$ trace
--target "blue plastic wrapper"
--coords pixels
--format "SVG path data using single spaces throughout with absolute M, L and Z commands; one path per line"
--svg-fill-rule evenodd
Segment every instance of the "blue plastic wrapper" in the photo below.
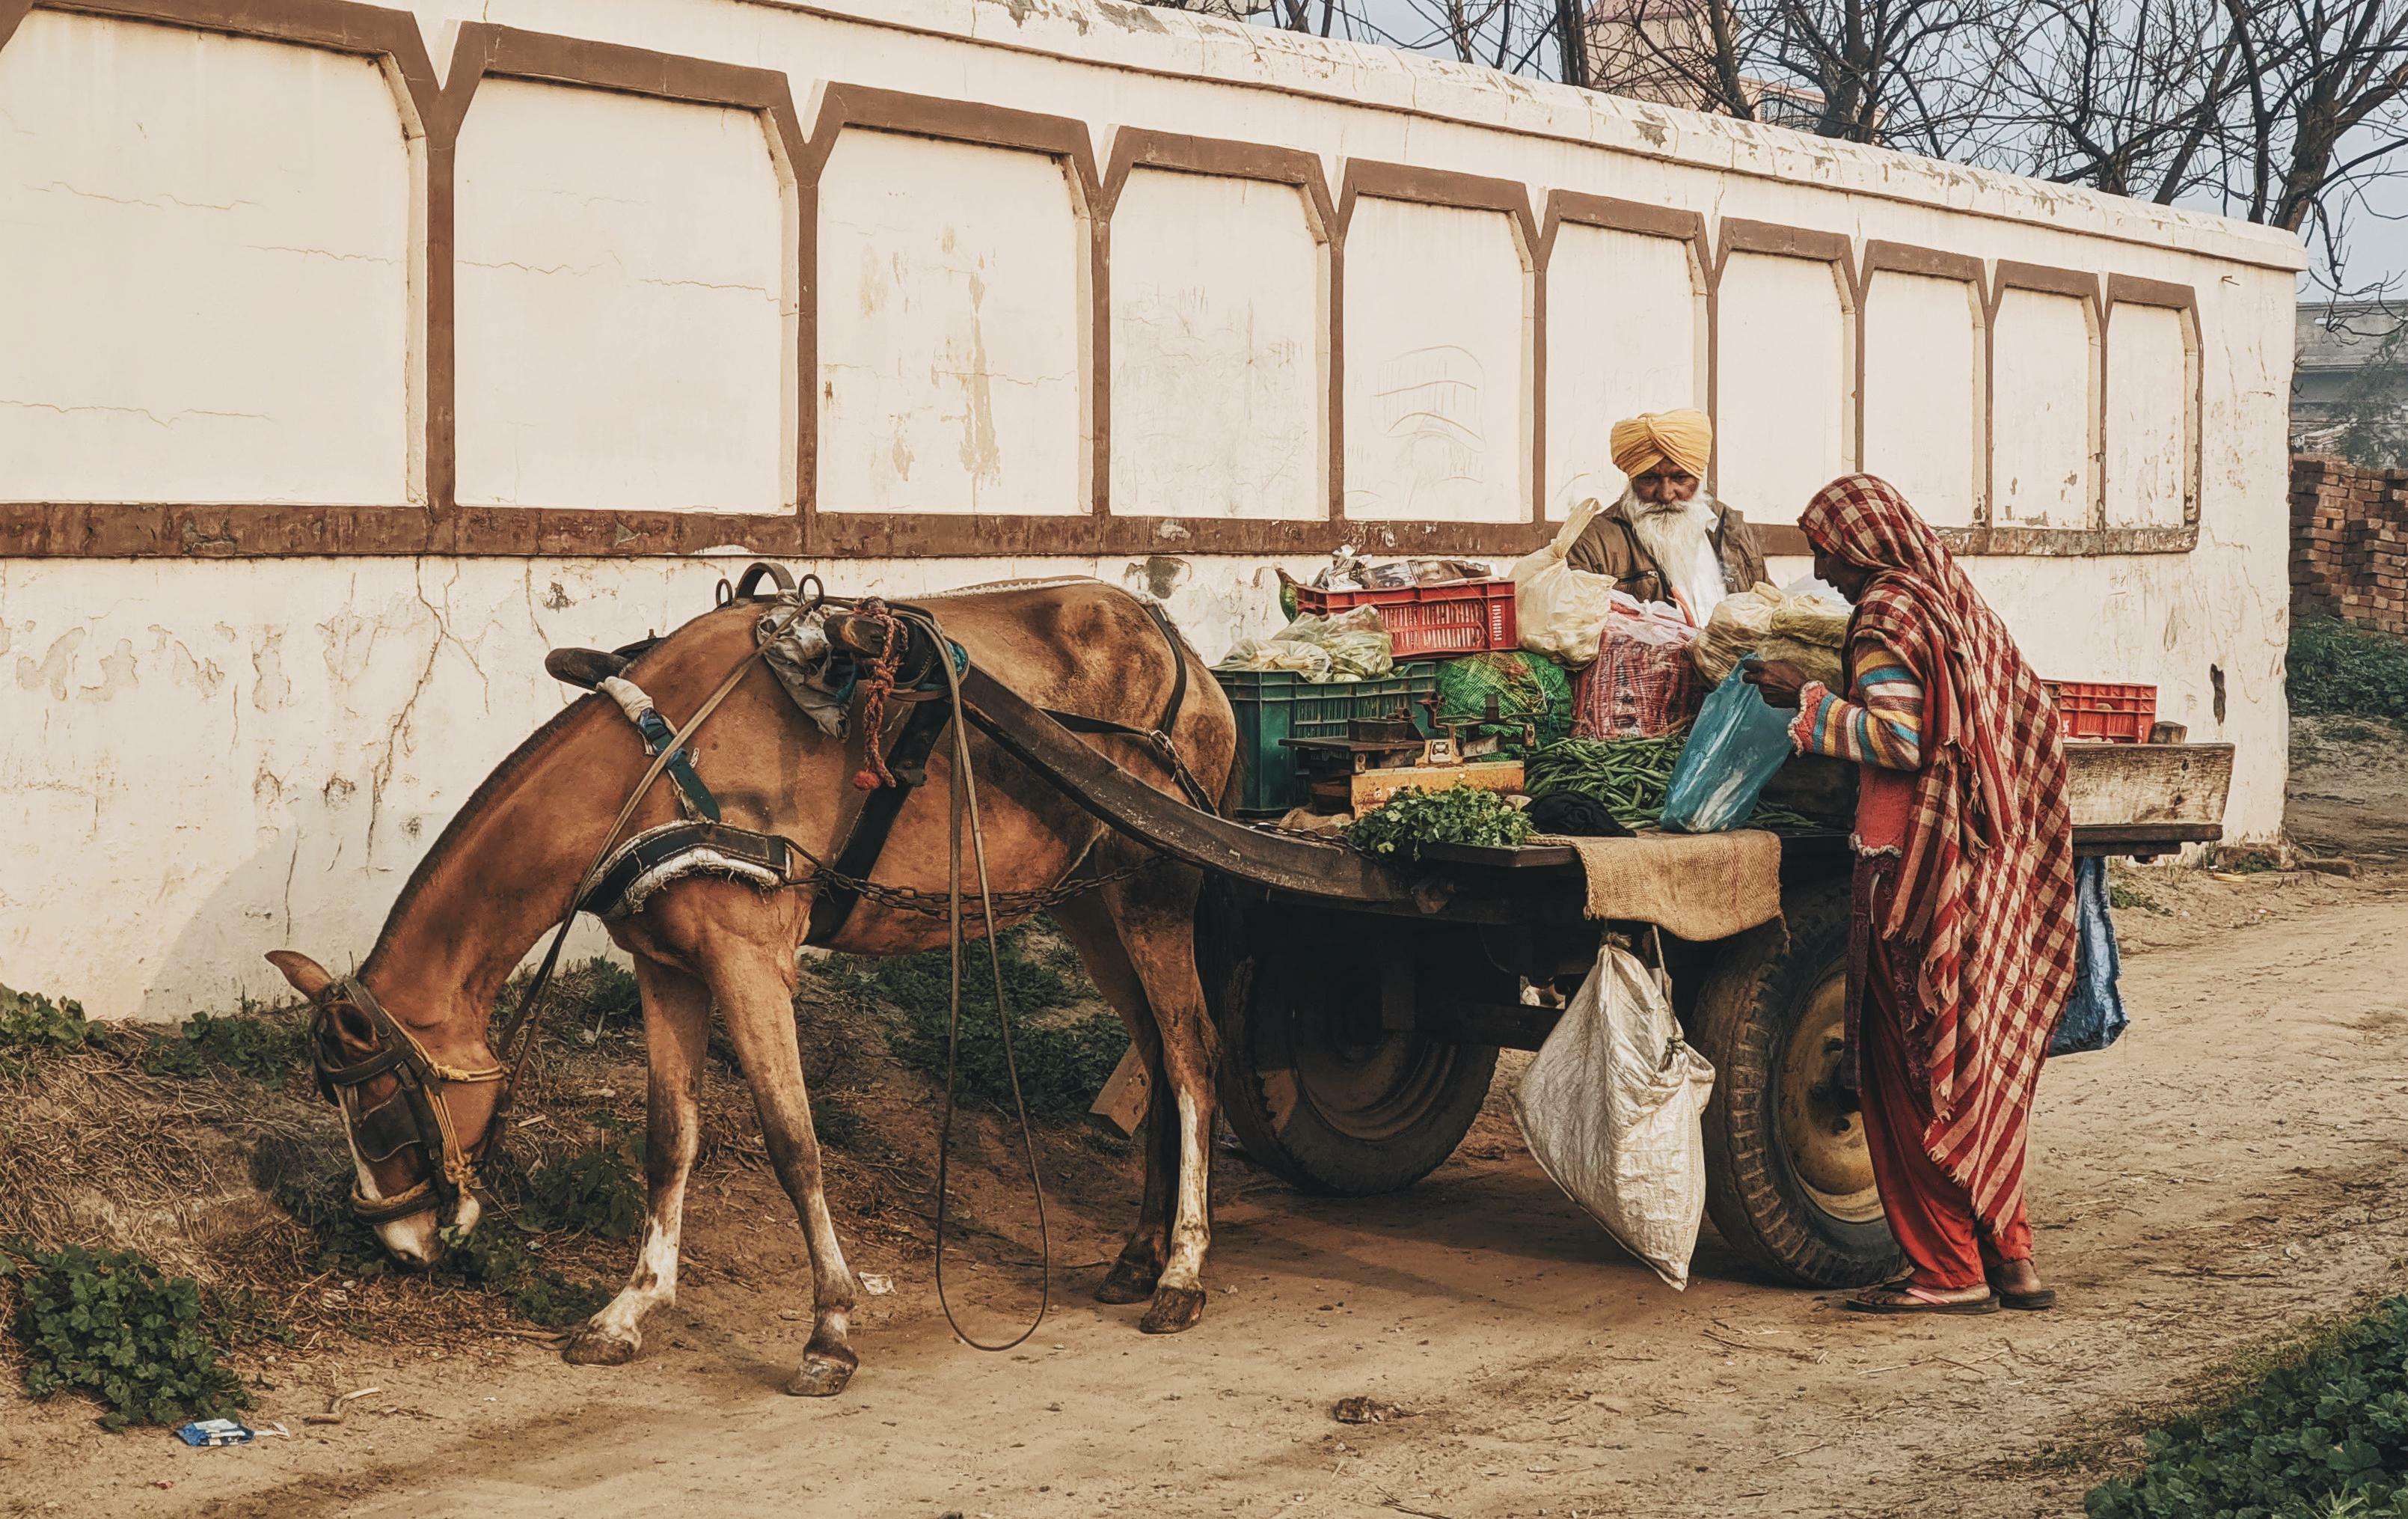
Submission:
M 1662 822 L 1667 829 L 1694 833 L 1721 831 L 1742 824 L 1754 811 L 1761 792 L 1793 752 L 1787 731 L 1794 715 L 1767 706 L 1758 691 L 1736 668 L 1706 697 L 1671 777 Z
M 2075 987 L 2049 1046 L 2048 1056 L 2102 1051 L 2114 1043 L 2129 1024 L 2118 985 L 2120 956 L 2109 912 L 2106 862 L 2101 858 L 2086 858 L 2076 861 L 2078 948 Z
M 233 1420 L 220 1418 L 190 1423 L 175 1430 L 175 1435 L 190 1447 L 206 1448 L 251 1442 L 255 1437 L 255 1431 Z

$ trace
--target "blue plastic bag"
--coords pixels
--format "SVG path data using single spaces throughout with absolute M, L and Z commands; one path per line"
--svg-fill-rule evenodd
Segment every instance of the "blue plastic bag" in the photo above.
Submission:
M 2129 1024 L 2118 985 L 2120 956 L 2110 917 L 2105 860 L 2086 857 L 2076 862 L 2078 945 L 2076 982 L 2068 1006 L 2055 1032 L 2047 1053 L 2051 1056 L 2104 1050 L 2114 1042 Z
M 1793 752 L 1787 731 L 1794 715 L 1767 706 L 1757 689 L 1736 668 L 1706 698 L 1675 767 L 1662 819 L 1665 828 L 1693 833 L 1721 831 L 1740 825 L 1752 814 L 1763 789 Z

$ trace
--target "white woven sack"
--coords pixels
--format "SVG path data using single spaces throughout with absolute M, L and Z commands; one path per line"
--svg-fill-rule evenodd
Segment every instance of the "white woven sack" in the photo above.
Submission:
M 1705 1207 L 1705 1181 L 1701 1117 L 1715 1078 L 1711 1063 L 1684 1042 L 1659 975 L 1630 953 L 1610 943 L 1514 1091 L 1512 1103 L 1531 1152 L 1553 1181 L 1618 1241 L 1677 1290 L 1684 1289 Z

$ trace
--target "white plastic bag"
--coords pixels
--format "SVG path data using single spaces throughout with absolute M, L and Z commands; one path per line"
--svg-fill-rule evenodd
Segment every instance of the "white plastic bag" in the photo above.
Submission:
M 1516 586 L 1516 612 L 1522 648 L 1577 666 L 1594 661 L 1616 588 L 1610 578 L 1570 568 L 1566 562 L 1570 551 L 1604 507 L 1592 497 L 1577 505 L 1552 542 L 1513 564 L 1508 575 Z
M 1710 1063 L 1684 1041 L 1660 976 L 1629 952 L 1609 943 L 1513 1093 L 1513 1108 L 1534 1157 L 1564 1192 L 1676 1290 L 1684 1289 L 1704 1209 L 1705 1181 L 1701 1117 L 1715 1078 Z

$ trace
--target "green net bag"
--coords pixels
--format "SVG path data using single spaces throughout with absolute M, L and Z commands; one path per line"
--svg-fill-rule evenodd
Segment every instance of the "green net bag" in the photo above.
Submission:
M 1469 731 L 1477 736 L 1494 735 L 1506 739 L 1502 752 L 1512 757 L 1526 753 L 1519 740 L 1522 723 L 1535 723 L 1539 748 L 1556 742 L 1570 734 L 1573 719 L 1571 684 L 1564 669 L 1547 657 L 1522 650 L 1472 655 L 1443 661 L 1438 669 L 1439 715 L 1441 721 L 1460 721 L 1484 716 L 1491 695 L 1497 698 L 1499 723 L 1494 725 L 1484 724 Z

